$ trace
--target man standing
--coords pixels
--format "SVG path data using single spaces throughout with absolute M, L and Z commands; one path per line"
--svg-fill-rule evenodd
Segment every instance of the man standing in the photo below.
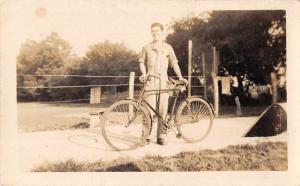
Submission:
M 140 69 L 142 73 L 140 80 L 145 83 L 146 79 L 146 74 L 155 74 L 160 76 L 161 84 L 161 88 L 163 89 L 167 88 L 168 78 L 167 70 L 170 65 L 176 74 L 180 78 L 178 79 L 187 83 L 187 80 L 183 79 L 180 69 L 178 65 L 178 61 L 174 52 L 172 46 L 164 42 L 163 37 L 163 25 L 159 23 L 153 23 L 151 26 L 151 32 L 153 41 L 142 48 L 141 54 L 139 58 L 140 65 Z M 162 92 L 158 95 L 155 93 L 150 92 L 146 94 L 144 99 L 154 108 L 159 111 L 159 114 L 164 118 L 166 117 L 168 109 L 168 100 L 169 96 L 168 92 Z M 157 143 L 161 145 L 165 145 L 166 143 L 167 130 L 163 126 L 162 121 L 158 121 L 157 130 Z M 149 81 L 146 82 L 145 89 L 159 89 L 159 79 L 157 78 L 151 77 Z M 154 113 L 151 111 L 152 118 Z M 160 95 L 159 99 L 156 98 Z M 156 101 L 159 100 L 159 103 Z

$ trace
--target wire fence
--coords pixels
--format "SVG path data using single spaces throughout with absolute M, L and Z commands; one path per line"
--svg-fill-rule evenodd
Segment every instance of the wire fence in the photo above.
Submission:
M 29 77 L 27 76 L 36 77 L 76 77 L 93 78 L 128 78 L 131 76 L 107 76 L 91 75 L 83 75 L 67 74 L 53 74 L 49 75 L 48 73 L 48 75 L 44 74 L 45 75 L 37 74 L 18 74 L 17 77 Z M 135 78 L 139 78 L 139 76 L 135 76 Z M 178 77 L 176 76 L 168 76 L 171 77 Z M 198 76 L 190 76 L 193 77 L 200 77 Z M 187 76 L 182 76 L 185 77 L 189 77 Z
M 32 77 L 36 78 L 40 77 L 55 78 L 66 78 L 70 77 L 74 78 L 86 78 L 101 79 L 105 79 L 110 83 L 95 84 L 73 85 L 33 85 L 29 86 L 23 85 L 18 85 L 16 90 L 25 90 L 23 91 L 30 90 L 61 89 L 70 89 L 74 91 L 73 89 L 82 88 L 88 88 L 90 89 L 94 87 L 102 87 L 107 89 L 101 90 L 104 92 L 101 96 L 101 102 L 109 102 L 113 100 L 116 101 L 128 97 L 127 90 L 128 92 L 129 83 L 113 83 L 113 81 L 108 78 L 120 79 L 124 79 L 124 81 L 127 81 L 126 78 L 130 78 L 129 74 L 125 76 L 123 75 L 118 76 L 106 75 L 102 76 L 96 75 L 89 75 L 67 74 L 18 74 L 17 76 L 18 78 L 25 77 Z M 83 102 L 87 102 L 91 99 L 88 92 L 84 97 L 73 99 L 61 100 L 41 101 L 44 103 L 62 103 Z M 134 83 L 135 91 L 134 95 L 137 96 L 139 91 L 144 84 L 138 83 Z M 198 84 L 190 85 L 194 89 L 202 89 L 204 85 Z M 191 76 L 191 78 L 198 79 L 201 77 L 199 76 Z M 138 81 L 139 76 L 134 76 L 134 80 Z M 176 76 L 170 76 L 168 77 L 176 78 Z M 184 76 L 182 77 L 186 78 L 189 76 Z M 117 92 L 117 88 L 121 90 Z
M 44 89 L 61 88 L 78 88 L 95 87 L 110 87 L 123 86 L 127 86 L 130 84 L 99 84 L 95 85 L 86 85 L 70 86 L 72 85 L 66 86 L 24 86 L 16 87 L 19 89 Z
M 100 105 L 106 107 L 113 103 L 124 99 L 130 97 L 128 92 L 130 84 L 129 82 L 130 76 L 111 76 L 87 75 L 65 74 L 46 75 L 36 74 L 19 74 L 16 76 L 20 78 L 25 77 L 33 77 L 37 78 L 41 77 L 62 79 L 70 77 L 74 78 L 84 78 L 99 79 L 103 79 L 102 83 L 88 84 L 89 80 L 82 82 L 87 84 L 77 85 L 73 85 L 68 81 L 58 81 L 61 85 L 55 85 L 55 83 L 52 85 L 47 84 L 43 85 L 44 81 L 40 81 L 42 85 L 19 85 L 16 87 L 19 93 L 19 90 L 26 91 L 36 91 L 40 93 L 44 91 L 53 92 L 54 95 L 58 91 L 63 92 L 66 94 L 75 94 L 76 96 L 63 97 L 57 100 L 53 99 L 45 100 L 33 100 L 33 102 L 43 103 L 50 104 L 57 104 L 80 103 L 89 104 L 91 99 L 91 94 L 90 90 L 95 87 L 101 87 Z M 191 76 L 193 80 L 191 85 L 191 89 L 192 95 L 199 95 L 207 98 L 209 102 L 214 103 L 214 86 L 211 77 Z M 133 98 L 137 98 L 139 91 L 144 84 L 140 83 L 138 79 L 140 76 L 133 76 L 135 81 L 133 85 L 134 89 Z M 220 112 L 228 111 L 226 104 Z M 204 81 L 206 85 L 206 89 L 204 89 Z M 169 76 L 173 78 L 176 78 L 176 76 Z M 63 83 L 69 84 L 71 85 L 63 85 Z M 224 95 L 221 99 L 225 99 Z M 188 78 L 185 75 L 184 78 Z M 124 79 L 121 81 L 118 79 Z M 76 82 L 76 80 L 72 82 Z

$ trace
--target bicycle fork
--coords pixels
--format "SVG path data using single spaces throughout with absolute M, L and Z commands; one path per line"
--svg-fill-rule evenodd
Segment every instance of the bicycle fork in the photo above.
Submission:
M 125 125 L 125 128 L 129 127 L 137 117 L 140 111 L 137 111 L 132 118 L 133 119 L 128 120 L 130 121 Z M 130 117 L 130 116 L 129 115 L 129 117 Z

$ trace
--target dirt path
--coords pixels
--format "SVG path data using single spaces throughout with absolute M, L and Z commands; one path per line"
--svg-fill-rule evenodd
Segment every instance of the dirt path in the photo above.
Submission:
M 51 131 L 27 133 L 19 133 L 19 163 L 21 171 L 28 171 L 46 161 L 52 162 L 55 161 L 62 161 L 72 159 L 76 161 L 86 161 L 109 160 L 115 159 L 121 157 L 133 159 L 141 157 L 145 155 L 153 155 L 170 156 L 185 151 L 194 151 L 204 149 L 210 149 L 215 150 L 226 147 L 229 145 L 245 144 L 247 143 L 254 144 L 258 142 L 269 141 L 286 141 L 287 137 L 286 133 L 274 137 L 252 138 L 245 138 L 241 137 L 247 130 L 257 119 L 257 117 L 243 117 L 239 118 L 227 118 L 215 119 L 210 135 L 204 140 L 202 142 L 190 144 L 186 143 L 181 139 L 177 139 L 173 133 L 170 133 L 168 137 L 168 145 L 164 146 L 160 146 L 155 143 L 155 136 L 152 136 L 152 143 L 144 147 L 132 151 L 120 152 L 112 151 L 102 137 L 99 128 L 89 129 L 82 129 L 58 131 Z

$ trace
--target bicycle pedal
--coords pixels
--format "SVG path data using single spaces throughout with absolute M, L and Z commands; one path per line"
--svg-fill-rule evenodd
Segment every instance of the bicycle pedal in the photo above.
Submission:
M 176 134 L 176 135 L 177 138 L 181 138 L 182 136 L 182 134 Z

